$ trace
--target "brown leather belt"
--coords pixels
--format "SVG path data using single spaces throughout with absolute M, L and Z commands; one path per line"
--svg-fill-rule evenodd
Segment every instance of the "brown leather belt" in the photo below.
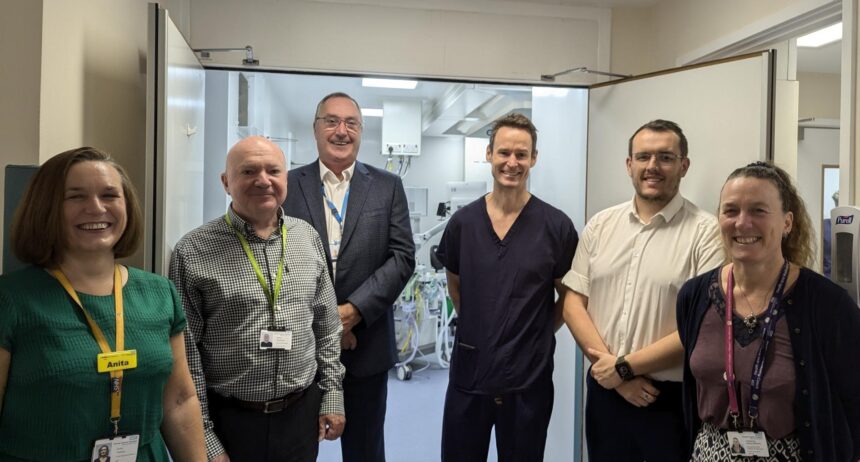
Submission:
M 276 413 L 282 411 L 302 398 L 306 392 L 308 387 L 299 391 L 291 393 L 281 398 L 262 402 L 258 402 L 246 401 L 231 397 L 217 396 L 226 403 L 234 406 L 252 410 L 260 411 L 265 414 Z

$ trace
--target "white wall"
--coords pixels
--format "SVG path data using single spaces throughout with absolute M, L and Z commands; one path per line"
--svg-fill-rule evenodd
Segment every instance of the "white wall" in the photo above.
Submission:
M 274 2 L 270 0 L 250 0 L 242 2 L 227 0 L 191 0 L 191 43 L 195 48 L 252 46 L 262 66 L 367 73 L 381 73 L 537 81 L 541 73 L 551 73 L 577 66 L 605 69 L 609 67 L 611 11 L 607 8 L 582 7 L 532 2 L 474 0 L 467 2 L 444 0 L 429 2 L 418 0 L 286 0 Z M 213 62 L 240 65 L 242 54 L 213 53 Z
M 294 135 L 287 111 L 283 110 L 285 104 L 277 93 L 273 91 L 264 74 L 246 75 L 249 79 L 249 127 L 240 129 L 238 125 L 238 86 L 239 72 L 206 71 L 206 133 L 204 178 L 204 222 L 223 214 L 229 201 L 220 179 L 220 174 L 224 171 L 227 151 L 242 137 L 250 135 L 259 135 L 269 137 L 283 150 L 288 164 L 291 160 L 295 146 Z
M 799 118 L 816 118 L 839 119 L 840 115 L 840 74 L 811 73 L 798 73 L 797 78 L 799 82 Z
M 157 153 L 155 163 L 155 211 L 158 215 L 155 220 L 155 259 L 153 263 L 153 271 L 166 276 L 168 272 L 170 257 L 176 243 L 188 232 L 203 224 L 205 158 L 204 153 L 205 131 L 205 72 L 178 29 L 168 15 L 165 19 L 163 29 L 165 49 L 163 56 L 164 74 L 159 77 L 163 92 L 163 126 L 157 127 L 163 145 L 156 147 Z
M 538 161 L 530 173 L 530 191 L 547 202 L 561 210 L 572 219 L 577 230 L 581 232 L 585 225 L 585 186 L 588 103 L 588 91 L 583 89 L 556 89 L 534 88 L 532 99 L 532 119 L 538 130 Z M 556 335 L 557 345 L 554 357 L 555 367 L 553 378 L 555 389 L 555 402 L 547 439 L 546 460 L 559 461 L 574 461 L 575 450 L 574 443 L 575 421 L 580 418 L 584 408 L 576 406 L 578 397 L 580 406 L 584 405 L 581 377 L 582 372 L 576 345 L 567 328 L 562 327 Z
M 768 29 L 814 9 L 833 2 L 829 0 L 725 0 L 721 1 L 703 0 L 661 0 L 655 5 L 653 13 L 655 40 L 652 47 L 655 51 L 655 62 L 658 69 L 677 66 Z
M 147 2 L 140 0 L 43 0 L 39 118 L 39 163 L 65 150 L 85 145 L 90 145 L 111 153 L 118 162 L 125 166 L 138 190 L 143 190 L 145 138 L 145 73 L 147 17 Z M 138 253 L 126 260 L 130 265 L 142 265 L 142 253 Z
M 655 40 L 655 31 L 654 8 L 650 7 L 614 7 L 612 11 L 612 35 L 611 58 L 611 71 L 616 73 L 638 75 L 658 70 L 654 46 Z
M 775 84 L 773 118 L 774 124 L 773 147 L 773 161 L 793 177 L 798 174 L 797 161 L 798 118 L 799 82 L 792 80 L 781 80 L 777 79 Z
M 463 138 L 458 136 L 448 137 L 422 137 L 422 154 L 412 160 L 409 172 L 403 180 L 406 187 L 428 188 L 428 216 L 420 219 L 420 229 L 414 229 L 413 232 L 425 232 L 440 222 L 435 214 L 438 203 L 447 201 L 447 181 L 462 181 L 464 176 L 463 162 L 464 148 Z M 429 251 L 430 247 L 439 243 L 442 233 L 440 232 L 421 247 L 416 254 L 417 262 L 430 268 Z M 370 163 L 384 168 L 384 156 L 377 155 Z M 368 155 L 362 160 L 367 161 Z
M 10 0 L 3 3 L 4 14 L 0 15 L 0 59 L 4 64 L 0 66 L 0 126 L 0 137 L 3 141 L 3 147 L 0 151 L 0 211 L 0 239 L 4 236 L 5 230 L 9 223 L 4 223 L 3 208 L 5 185 L 5 169 L 7 165 L 30 165 L 39 163 L 39 134 L 38 127 L 40 94 L 42 15 L 42 5 L 40 1 L 26 0 Z M 3 257 L 3 248 L 0 244 L 0 263 Z
M 206 71 L 205 102 L 205 127 L 203 183 L 203 212 L 202 221 L 207 222 L 225 213 L 226 196 L 220 177 L 225 168 L 227 151 L 234 141 L 237 121 L 236 112 L 236 74 L 218 71 Z
M 2 167 L 10 163 L 39 164 L 61 151 L 88 144 L 109 152 L 128 170 L 132 180 L 139 191 L 143 190 L 144 177 L 147 22 L 147 0 L 8 0 L 3 2 L 3 13 L 0 17 L 0 53 L 8 65 L 0 66 L 0 102 L 0 133 L 8 147 L 0 162 Z M 187 23 L 189 0 L 170 0 L 161 2 L 180 12 Z M 142 252 L 125 260 L 131 265 L 142 266 Z
M 803 130 L 805 138 L 798 142 L 798 166 L 797 183 L 798 191 L 806 203 L 808 212 L 812 220 L 815 236 L 816 261 L 814 267 L 817 271 L 821 271 L 821 251 L 822 243 L 821 239 L 822 215 L 822 165 L 839 165 L 839 130 L 831 129 L 816 129 L 808 128 Z
M 280 95 L 270 89 L 264 97 L 269 101 L 268 107 L 271 108 L 265 116 L 267 120 L 264 135 L 271 138 L 274 142 L 280 146 L 286 157 L 288 163 L 291 161 L 293 152 L 298 141 L 291 128 L 293 125 L 288 114 L 284 109 L 288 103 L 282 100 Z

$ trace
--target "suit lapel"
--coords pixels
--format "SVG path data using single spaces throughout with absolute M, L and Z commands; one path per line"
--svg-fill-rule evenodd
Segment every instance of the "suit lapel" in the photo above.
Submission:
M 322 195 L 319 165 L 317 160 L 310 165 L 308 169 L 303 170 L 299 182 L 302 193 L 309 211 L 312 224 L 319 234 L 323 243 L 325 248 L 328 249 L 328 239 L 326 223 L 323 208 L 323 199 Z
M 353 234 L 367 198 L 373 179 L 371 173 L 364 164 L 356 161 L 356 164 L 353 177 L 350 182 L 350 187 L 345 224 L 342 238 L 340 246 L 340 253 L 342 254 L 350 239 Z

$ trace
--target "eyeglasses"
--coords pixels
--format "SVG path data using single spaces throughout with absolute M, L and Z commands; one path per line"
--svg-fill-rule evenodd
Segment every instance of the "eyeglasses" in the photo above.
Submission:
M 321 120 L 323 125 L 327 129 L 334 129 L 338 127 L 341 123 L 345 124 L 347 130 L 353 132 L 357 132 L 362 129 L 362 124 L 359 120 L 352 118 L 341 119 L 341 118 L 334 116 L 327 116 L 323 117 L 316 117 L 315 120 Z
M 675 162 L 682 157 L 672 153 L 648 153 L 640 152 L 642 153 L 637 153 L 632 156 L 637 163 L 646 164 L 650 163 L 652 157 L 656 157 L 658 164 L 663 165 L 671 165 L 675 163 Z

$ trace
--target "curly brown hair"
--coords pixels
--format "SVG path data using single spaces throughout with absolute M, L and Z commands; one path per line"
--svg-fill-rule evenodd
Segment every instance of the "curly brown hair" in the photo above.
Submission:
M 791 212 L 793 216 L 792 228 L 789 234 L 783 239 L 781 247 L 783 256 L 789 261 L 800 266 L 808 267 L 812 265 L 814 260 L 814 249 L 813 232 L 810 218 L 803 200 L 798 193 L 789 174 L 781 168 L 770 162 L 758 161 L 736 169 L 727 177 L 726 182 L 739 177 L 749 177 L 767 180 L 777 188 L 782 204 L 783 213 Z

